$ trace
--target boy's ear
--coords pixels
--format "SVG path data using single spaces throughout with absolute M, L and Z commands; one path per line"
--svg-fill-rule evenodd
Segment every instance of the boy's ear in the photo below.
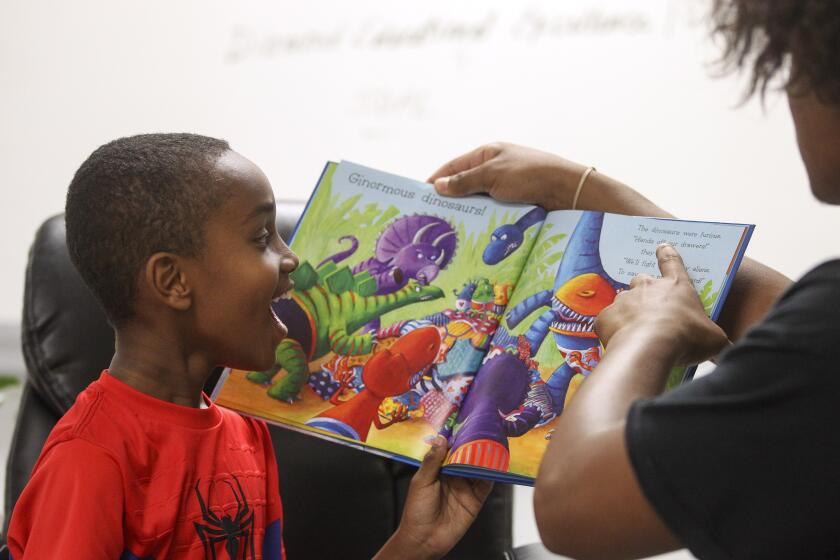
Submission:
M 184 311 L 190 308 L 192 301 L 192 290 L 185 273 L 182 260 L 175 254 L 164 252 L 154 253 L 147 261 L 144 272 L 144 279 L 151 296 L 168 306 L 179 311 Z

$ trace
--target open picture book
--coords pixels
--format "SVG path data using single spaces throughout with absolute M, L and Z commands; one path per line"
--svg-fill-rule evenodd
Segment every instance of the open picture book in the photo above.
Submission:
M 716 320 L 754 228 L 750 225 L 651 218 L 568 210 L 547 212 L 538 206 L 500 203 L 486 196 L 451 198 L 439 196 L 431 185 L 346 162 L 327 164 L 289 243 L 302 262 L 292 275 L 295 285 L 290 298 L 276 301 L 273 308 L 290 332 L 277 348 L 275 366 L 266 371 L 225 371 L 212 397 L 219 404 L 279 425 L 418 465 L 428 448 L 430 438 L 439 433 L 448 438 L 450 449 L 443 472 L 531 486 L 557 420 L 605 352 L 593 329 L 595 318 L 637 274 L 659 275 L 655 251 L 658 244 L 668 242 L 680 252 L 708 315 Z M 693 370 L 677 369 L 669 377 L 668 388 L 692 378 Z

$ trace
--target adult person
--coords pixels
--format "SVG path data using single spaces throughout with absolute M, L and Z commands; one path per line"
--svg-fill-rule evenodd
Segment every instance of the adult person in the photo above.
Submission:
M 538 475 L 534 498 L 536 518 L 542 539 L 549 549 L 578 558 L 610 559 L 647 556 L 686 546 L 699 558 L 840 558 L 840 535 L 837 512 L 840 507 L 840 432 L 837 428 L 840 381 L 840 259 L 820 264 L 792 286 L 784 276 L 752 260 L 744 263 L 718 327 L 706 317 L 677 251 L 665 245 L 656 251 L 663 278 L 639 277 L 598 318 L 595 328 L 606 345 L 606 355 L 581 388 L 558 423 Z M 726 40 L 725 60 L 751 71 L 751 93 L 764 93 L 774 78 L 782 76 L 812 194 L 825 203 L 840 203 L 840 3 L 824 0 L 715 0 L 712 12 L 714 27 Z M 456 196 L 483 191 L 500 200 L 538 203 L 550 209 L 569 208 L 577 195 L 577 208 L 658 216 L 668 215 L 631 188 L 599 173 L 591 173 L 579 191 L 585 167 L 552 155 L 512 145 L 496 144 L 481 147 L 446 164 L 430 178 L 440 193 Z M 662 395 L 670 367 L 716 357 L 714 372 Z

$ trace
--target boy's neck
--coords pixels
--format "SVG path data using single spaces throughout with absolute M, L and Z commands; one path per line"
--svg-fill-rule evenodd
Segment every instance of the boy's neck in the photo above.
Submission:
M 159 331 L 135 326 L 126 326 L 117 329 L 115 351 L 109 369 L 111 375 L 135 389 L 150 396 L 179 405 L 200 408 L 203 403 L 202 393 L 205 382 L 211 374 L 214 366 L 203 355 L 188 352 L 172 333 L 168 335 Z

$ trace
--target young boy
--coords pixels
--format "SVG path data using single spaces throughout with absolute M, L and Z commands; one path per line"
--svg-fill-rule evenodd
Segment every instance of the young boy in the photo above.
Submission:
M 282 515 L 274 454 L 266 425 L 216 406 L 201 392 L 207 378 L 220 364 L 248 370 L 266 369 L 274 361 L 274 349 L 288 331 L 269 306 L 274 299 L 287 296 L 298 259 L 278 235 L 275 226 L 275 201 L 269 182 L 256 165 L 230 149 L 225 141 L 191 134 L 151 134 L 116 140 L 97 149 L 79 168 L 69 188 L 66 208 L 67 242 L 73 262 L 103 306 L 116 332 L 116 351 L 109 368 L 85 390 L 53 430 L 12 515 L 7 542 L 14 560 L 74 557 L 120 559 L 173 558 L 283 558 Z M 435 444 L 412 482 L 400 528 L 380 552 L 380 558 L 434 558 L 447 552 L 471 525 L 490 489 L 490 483 L 437 478 L 446 445 Z

